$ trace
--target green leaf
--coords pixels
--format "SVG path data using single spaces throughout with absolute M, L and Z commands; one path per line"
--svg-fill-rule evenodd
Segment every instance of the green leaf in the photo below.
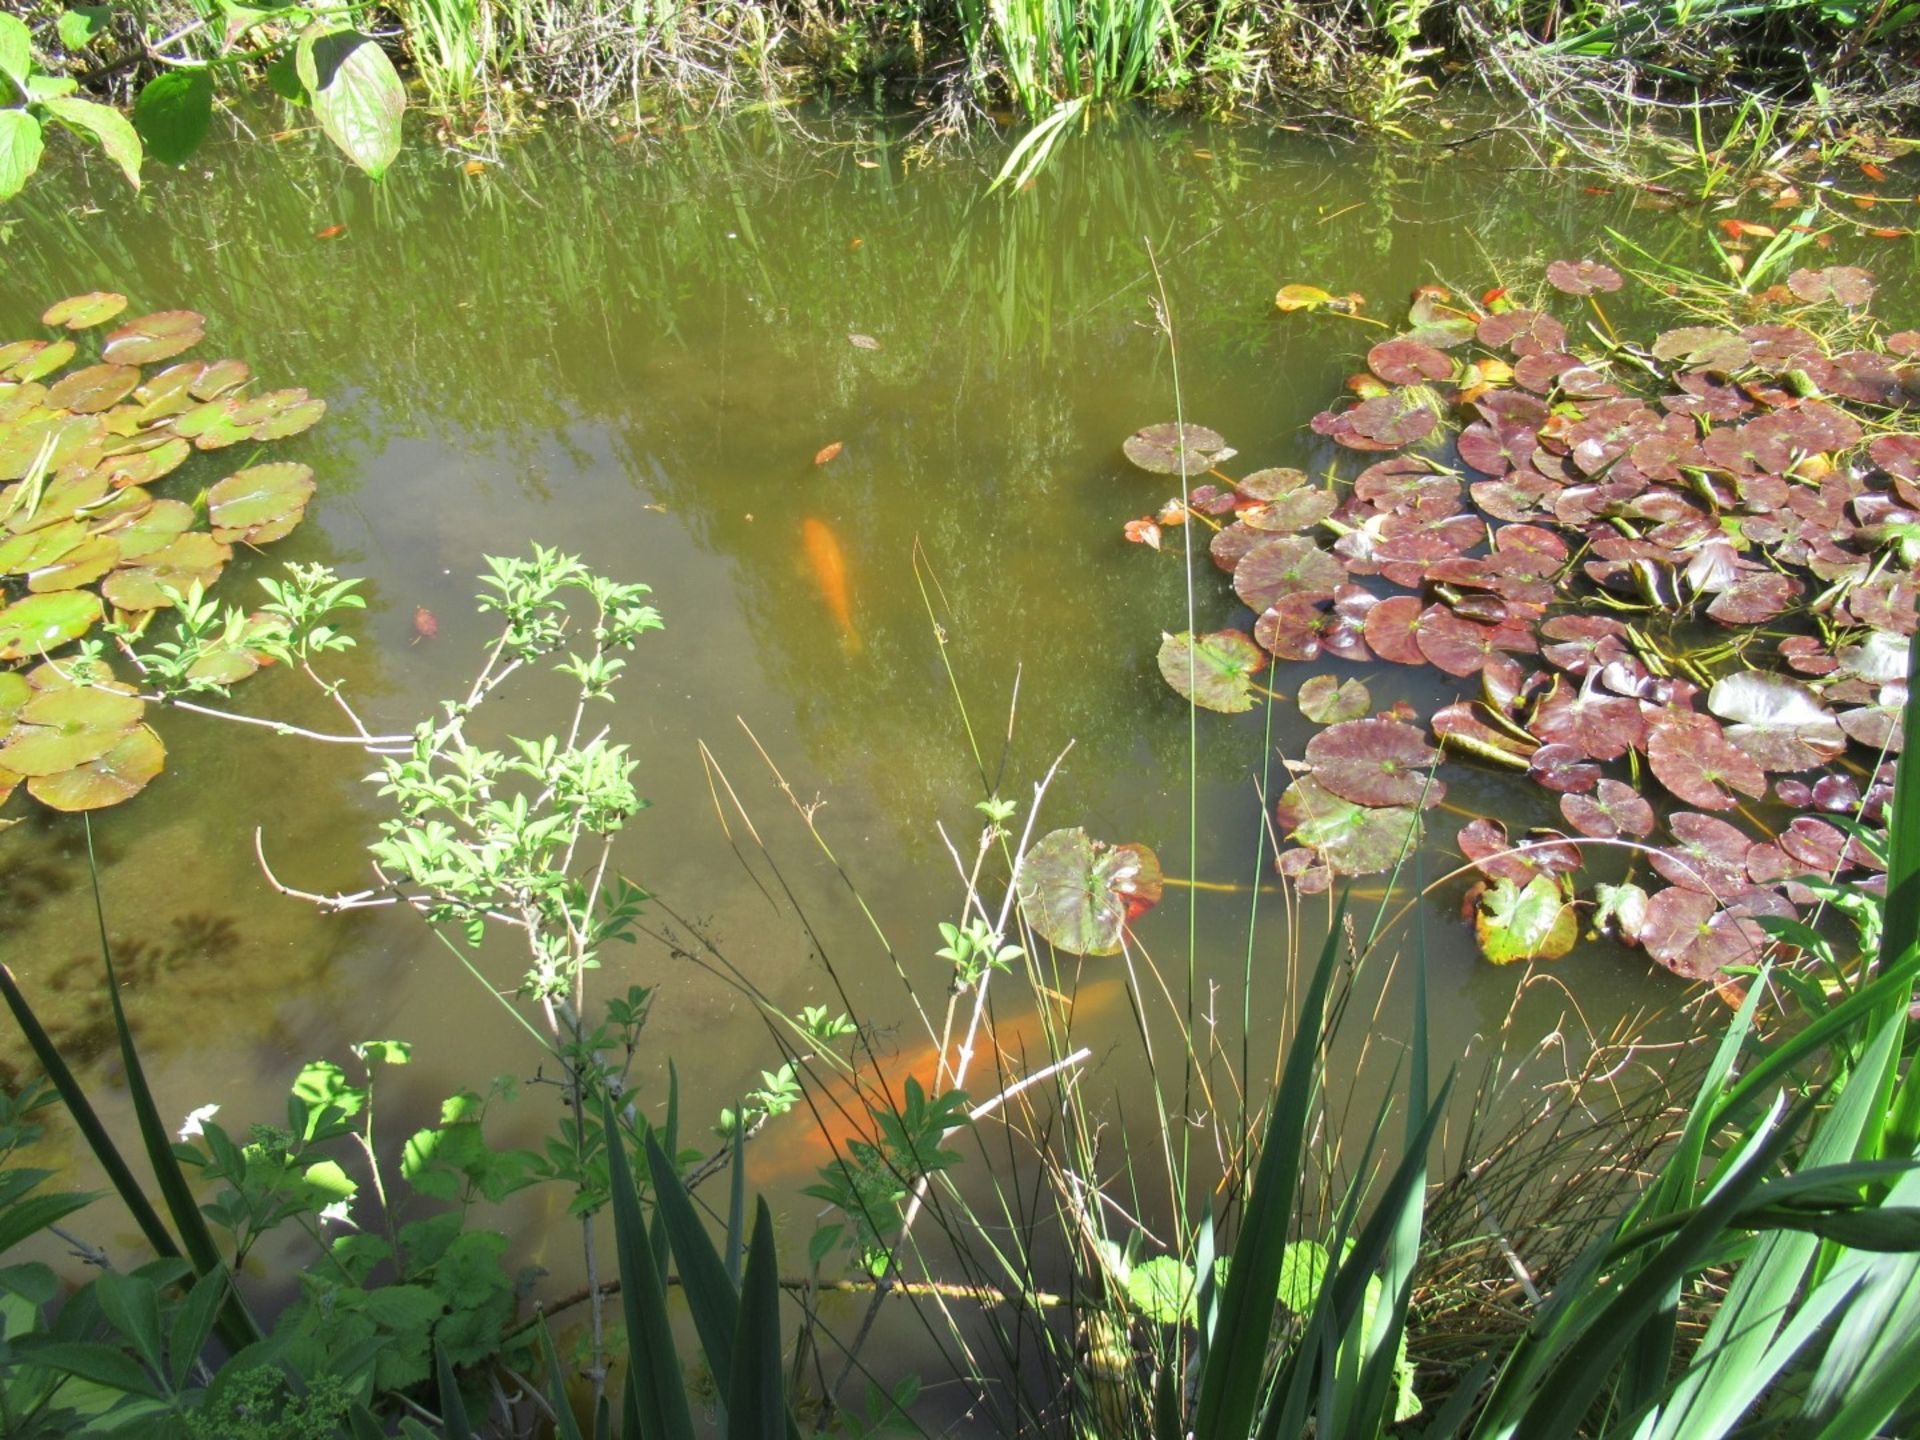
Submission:
M 158 1290 L 152 1282 L 140 1276 L 105 1269 L 95 1282 L 95 1291 L 102 1310 L 113 1325 L 133 1345 L 151 1374 L 162 1374 L 161 1328 Z
M 626 1150 L 610 1098 L 603 1094 L 601 1106 L 622 1298 L 633 1362 L 628 1368 L 628 1400 L 641 1424 L 626 1432 L 653 1440 L 693 1440 L 694 1426 L 667 1309 L 661 1274 L 655 1263 Z
M 1126 1286 L 1129 1301 L 1141 1314 L 1160 1324 L 1180 1324 L 1193 1322 L 1196 1277 L 1192 1268 L 1175 1256 L 1158 1256 L 1134 1266 L 1127 1275 Z
M 392 163 L 401 146 L 401 118 L 406 105 L 404 86 L 380 45 L 355 31 L 342 29 L 316 33 L 312 29 L 301 35 L 296 48 L 296 68 L 326 134 L 359 167 L 377 180 Z
M 731 1390 L 731 1363 L 735 1346 L 739 1295 L 711 1241 L 684 1186 L 652 1131 L 645 1136 L 646 1155 L 658 1212 L 665 1227 L 682 1281 L 682 1288 L 717 1387 L 723 1396 Z
M 185 1386 L 190 1369 L 205 1347 L 226 1292 L 227 1273 L 224 1267 L 218 1267 L 201 1276 L 175 1314 L 169 1342 L 170 1376 L 175 1389 Z
M 105 29 L 111 17 L 111 6 L 102 4 L 76 6 L 63 11 L 56 23 L 56 31 L 63 45 L 70 51 L 82 50 L 100 33 Z
M 30 1336 L 20 1342 L 15 1353 L 18 1358 L 87 1380 L 111 1390 L 158 1400 L 162 1393 L 136 1361 L 119 1350 L 105 1345 L 49 1341 L 43 1343 Z
M 731 1365 L 731 1381 L 727 1394 L 727 1440 L 784 1440 L 788 1428 L 783 1386 L 783 1354 L 779 1319 L 780 1295 L 772 1216 L 764 1198 L 757 1200 L 756 1215 L 742 1287 L 742 1297 Z
M 133 108 L 133 124 L 149 153 L 164 163 L 182 165 L 200 145 L 211 124 L 213 89 L 210 73 L 203 69 L 167 71 L 144 85 Z
M 269 87 L 279 96 L 290 103 L 305 106 L 312 105 L 311 96 L 299 75 L 295 50 L 285 50 L 267 66 L 266 76 Z
M 23 87 L 32 64 L 31 55 L 31 37 L 27 25 L 15 15 L 0 13 L 0 72 Z
M 64 1192 L 30 1196 L 0 1210 L 0 1254 L 7 1253 L 16 1245 L 49 1226 L 55 1224 L 89 1204 L 96 1196 L 86 1192 Z
M 47 97 L 40 102 L 48 112 L 69 125 L 93 136 L 101 146 L 105 154 L 118 165 L 133 188 L 139 190 L 142 149 L 139 135 L 129 121 L 116 110 L 106 105 L 72 96 Z
M 1251 679 L 1267 664 L 1267 655 L 1245 632 L 1225 630 L 1195 638 L 1190 632 L 1164 635 L 1157 657 L 1159 669 L 1169 685 L 1183 697 L 1204 708 L 1222 713 L 1241 713 L 1252 707 Z
M 13 198 L 37 169 L 43 149 L 40 123 L 33 116 L 21 109 L 0 109 L 0 201 Z

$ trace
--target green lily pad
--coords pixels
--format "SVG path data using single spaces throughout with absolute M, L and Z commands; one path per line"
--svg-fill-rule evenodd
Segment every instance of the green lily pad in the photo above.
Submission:
M 1123 441 L 1123 453 L 1138 467 L 1151 473 L 1195 476 L 1203 474 L 1235 453 L 1218 433 L 1202 426 L 1167 422 L 1144 427 Z
M 100 467 L 108 476 L 111 484 L 117 488 L 132 485 L 148 485 L 172 472 L 193 453 L 191 445 L 177 437 L 168 436 L 158 441 L 145 443 L 139 448 L 115 452 L 104 457 Z
M 0 735 L 4 735 L 14 724 L 19 711 L 31 697 L 32 691 L 25 678 L 16 671 L 0 671 Z
M 1018 892 L 1023 914 L 1034 930 L 1057 948 L 1072 954 L 1105 955 L 1120 952 L 1127 922 L 1159 902 L 1163 882 L 1157 858 L 1149 848 L 1134 844 L 1111 845 L 1091 840 L 1083 828 L 1054 830 L 1033 845 L 1021 862 Z
M 104 614 L 98 595 L 86 590 L 70 590 L 30 596 L 0 610 L 0 660 L 17 660 L 52 650 L 86 633 Z
M 327 401 L 314 396 L 280 410 L 273 416 L 255 426 L 252 433 L 254 440 L 267 441 L 285 438 L 301 433 L 319 421 L 326 413 Z
M 44 312 L 41 318 L 43 324 L 62 327 L 76 331 L 98 325 L 120 314 L 128 304 L 127 297 L 118 293 L 97 291 L 70 297 L 55 303 Z
M 111 487 L 106 476 L 95 470 L 74 466 L 62 470 L 45 484 L 37 503 L 29 509 L 22 507 L 6 518 L 8 529 L 22 533 L 45 528 L 72 517 L 94 506 L 109 494 Z
M 1562 879 L 1541 873 L 1522 887 L 1507 879 L 1496 880 L 1481 896 L 1475 915 L 1476 936 L 1483 954 L 1497 965 L 1528 960 L 1555 960 L 1568 953 L 1578 936 L 1578 920 Z
M 141 725 L 123 735 L 108 751 L 96 758 L 59 774 L 28 779 L 28 792 L 50 808 L 65 812 L 92 810 L 120 804 L 138 794 L 164 767 L 166 748 L 150 726 Z
M 123 364 L 98 364 L 73 371 L 65 375 L 48 390 L 47 401 L 48 405 L 80 413 L 97 413 L 108 410 L 131 393 L 139 383 L 141 372 L 137 367 Z
M 102 346 L 103 359 L 113 362 L 139 365 L 170 358 L 190 348 L 204 338 L 204 317 L 193 311 L 174 310 L 154 313 L 138 318 L 110 334 Z
M 0 540 L 0 574 L 26 574 L 39 567 L 50 563 L 85 540 L 91 531 L 84 523 L 70 519 L 55 524 Z
M 1422 824 L 1417 810 L 1410 806 L 1365 807 L 1334 795 L 1310 776 L 1304 776 L 1289 787 L 1276 806 L 1277 821 L 1298 843 L 1315 851 L 1332 872 L 1343 875 L 1378 873 L 1391 869 L 1419 840 Z
M 188 388 L 194 398 L 204 401 L 212 400 L 224 395 L 246 382 L 251 376 L 250 366 L 238 359 L 228 358 L 205 365 L 191 381 Z
M 128 522 L 114 526 L 111 531 L 119 543 L 123 564 L 139 561 L 170 545 L 193 525 L 195 514 L 191 506 L 174 499 L 158 499 Z
M 36 593 L 74 590 L 93 583 L 108 573 L 120 562 L 120 551 L 117 542 L 109 536 L 90 536 L 56 558 L 27 572 L 29 590 Z
M 1355 678 L 1342 681 L 1331 675 L 1315 675 L 1301 685 L 1296 698 L 1297 707 L 1305 718 L 1319 724 L 1333 724 L 1366 716 L 1371 704 L 1370 692 L 1364 684 Z
M 197 581 L 203 588 L 210 588 L 231 556 L 231 548 L 203 532 L 188 532 L 179 536 L 164 548 L 142 557 L 139 565 L 114 571 L 100 586 L 105 599 L 121 610 L 138 611 L 165 608 L 174 604 L 167 591 L 187 592 Z
M 1201 707 L 1223 713 L 1247 712 L 1254 703 L 1250 688 L 1252 676 L 1266 666 L 1266 654 L 1245 632 L 1226 630 L 1195 638 L 1190 632 L 1163 636 L 1157 659 L 1162 676 L 1177 693 Z
M 8 378 L 22 382 L 36 381 L 58 370 L 70 361 L 78 349 L 70 338 L 53 342 L 35 342 L 37 348 L 15 360 L 7 374 Z
M 17 480 L 27 475 L 41 455 L 43 447 L 51 441 L 46 460 L 46 470 L 51 473 L 84 458 L 89 447 L 99 442 L 106 430 L 103 422 L 97 415 L 72 415 L 61 412 L 47 412 L 39 416 L 0 429 L 0 481 Z
M 303 464 L 282 462 L 246 468 L 216 483 L 208 493 L 208 507 L 214 538 L 224 543 L 239 541 L 252 543 L 261 538 L 278 538 L 293 528 L 314 488 L 311 468 Z

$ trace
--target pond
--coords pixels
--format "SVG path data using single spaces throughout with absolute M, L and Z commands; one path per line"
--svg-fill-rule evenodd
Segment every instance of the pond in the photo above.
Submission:
M 1299 134 L 1191 124 L 1115 125 L 1073 138 L 1027 192 L 987 194 L 995 156 L 920 164 L 901 123 L 817 116 L 639 136 L 557 127 L 477 169 L 422 137 L 378 186 L 346 171 L 312 134 L 213 147 L 131 199 L 98 168 L 40 180 L 12 212 L 0 336 L 32 334 L 47 301 L 97 287 L 207 315 L 208 346 L 331 402 L 323 423 L 275 448 L 318 476 L 305 526 L 229 571 L 228 596 L 295 559 L 365 579 L 358 648 L 334 665 L 376 729 L 404 730 L 467 687 L 490 631 L 471 603 L 483 557 L 550 544 L 652 589 L 667 628 L 642 642 L 613 737 L 634 747 L 650 806 L 619 840 L 617 867 L 662 899 L 651 925 L 691 949 L 696 928 L 780 1007 L 844 1006 L 911 1048 L 901 977 L 936 1000 L 947 978 L 937 926 L 958 914 L 985 786 L 1022 803 L 1058 757 L 1039 823 L 1152 846 L 1175 885 L 1137 928 L 1136 995 L 1150 1035 L 1165 1037 L 1191 985 L 1217 1053 L 1269 1055 L 1286 1014 L 1294 956 L 1318 947 L 1325 901 L 1290 905 L 1274 884 L 1260 792 L 1285 788 L 1263 712 L 1200 716 L 1190 810 L 1188 710 L 1155 669 L 1161 634 L 1191 628 L 1179 531 L 1157 553 L 1122 536 L 1178 483 L 1129 466 L 1119 441 L 1180 411 L 1229 437 L 1245 464 L 1324 469 L 1331 447 L 1306 429 L 1382 332 L 1335 315 L 1277 315 L 1273 292 L 1290 281 L 1358 293 L 1391 322 L 1420 284 L 1468 292 L 1594 250 L 1606 228 L 1699 257 L 1709 220 L 1463 147 L 1440 163 Z M 326 915 L 268 884 L 254 841 L 285 884 L 313 892 L 358 889 L 382 807 L 355 753 L 179 714 L 163 717 L 170 766 L 138 801 L 95 818 L 102 888 L 136 1026 L 167 1116 L 217 1100 L 236 1120 L 270 1117 L 297 1062 L 376 1037 L 415 1043 L 408 1106 L 538 1064 L 526 1034 L 410 915 Z M 0 838 L 0 947 L 64 1044 L 106 1066 L 109 1052 L 80 822 L 38 811 Z M 696 1136 L 779 1058 L 760 1012 L 733 988 L 656 940 L 610 955 L 602 985 L 656 985 L 642 1104 L 658 1116 L 671 1055 Z M 1513 1007 L 1524 967 L 1489 966 L 1460 914 L 1466 878 L 1439 885 L 1401 921 L 1391 948 L 1427 961 L 1438 1055 L 1482 1053 Z M 1688 992 L 1639 952 L 1585 937 L 1527 1001 L 1523 1044 L 1575 1013 L 1602 1034 L 1627 1017 L 1678 1010 Z M 1082 1092 L 1123 1125 L 1149 1066 L 1125 992 L 1110 986 L 1075 1037 L 1095 1047 Z M 803 1236 L 818 1205 L 796 1193 L 819 1156 L 804 1112 L 777 1119 L 749 1152 L 749 1171 Z M 1452 764 L 1447 805 L 1521 828 L 1559 821 L 1554 798 L 1492 769 Z M 1427 716 L 1464 688 L 1433 669 L 1319 663 Z M 282 673 L 239 690 L 235 707 L 333 729 L 329 707 Z M 1249 618 L 1197 548 L 1193 630 Z M 1433 826 L 1404 879 L 1430 880 L 1457 867 L 1456 823 Z M 1297 758 L 1315 728 L 1283 704 L 1269 722 L 1280 754 Z M 1914 273 L 1910 239 L 1873 252 L 1883 276 Z M 489 979 L 511 988 L 521 965 L 502 947 L 480 957 Z M 523 696 L 507 717 L 524 732 L 557 721 Z M 1389 1008 L 1373 1025 L 1382 1045 L 1399 1045 L 1405 1021 Z M 1281 664 L 1273 684 L 1290 695 L 1317 666 Z M 1373 876 L 1355 904 L 1398 915 Z M 1086 980 L 1122 974 L 1121 959 L 1087 959 Z M 1155 317 L 1162 284 L 1179 366 Z

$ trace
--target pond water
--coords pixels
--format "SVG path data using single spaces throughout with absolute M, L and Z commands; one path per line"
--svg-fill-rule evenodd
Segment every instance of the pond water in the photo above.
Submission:
M 667 628 L 642 642 L 614 731 L 636 751 L 646 810 L 619 841 L 617 866 L 672 906 L 661 933 L 697 927 L 780 1006 L 841 1005 L 829 966 L 863 1018 L 911 1043 L 901 982 L 875 925 L 923 995 L 942 991 L 936 922 L 956 917 L 964 887 L 941 833 L 971 855 L 983 786 L 966 723 L 1001 794 L 1020 800 L 1065 750 L 1040 821 L 1153 846 L 1171 875 L 1239 889 L 1169 893 L 1138 929 L 1142 1011 L 1160 1034 L 1173 1008 L 1145 975 L 1153 958 L 1182 995 L 1191 897 L 1199 1010 L 1216 1017 L 1222 1054 L 1272 1055 L 1295 951 L 1316 948 L 1326 909 L 1261 895 L 1254 944 L 1246 936 L 1261 835 L 1265 715 L 1199 715 L 1196 841 L 1188 839 L 1188 711 L 1154 670 L 1160 634 L 1189 627 L 1178 531 L 1160 555 L 1123 541 L 1121 524 L 1167 499 L 1167 483 L 1125 463 L 1121 438 L 1174 414 L 1174 373 L 1153 310 L 1156 261 L 1173 324 L 1183 413 L 1226 434 L 1247 465 L 1324 466 L 1327 444 L 1304 430 L 1380 332 L 1332 317 L 1277 316 L 1271 297 L 1290 280 L 1361 293 L 1389 320 L 1424 282 L 1472 290 L 1590 252 L 1604 225 L 1704 254 L 1704 218 L 1635 210 L 1631 197 L 1462 152 L 1442 164 L 1284 133 L 1166 124 L 1076 136 L 1027 194 L 985 194 L 997 155 L 919 166 L 887 122 L 822 121 L 818 135 L 770 121 L 641 138 L 555 128 L 475 175 L 422 134 L 381 186 L 347 173 L 316 135 L 209 148 L 188 174 L 155 173 L 137 199 L 96 166 L 40 180 L 10 216 L 0 336 L 32 334 L 45 302 L 94 287 L 205 312 L 214 351 L 329 399 L 325 422 L 275 453 L 313 465 L 320 488 L 301 530 L 229 571 L 230 597 L 286 560 L 322 561 L 365 581 L 359 649 L 335 667 L 376 729 L 406 729 L 468 683 L 489 630 L 470 602 L 482 556 L 544 542 L 653 589 Z M 527 1036 L 409 915 L 328 916 L 271 888 L 255 862 L 254 835 L 285 882 L 312 891 L 359 887 L 381 805 L 355 754 L 186 715 L 167 715 L 168 772 L 135 803 L 95 819 L 105 900 L 141 1040 L 168 1115 L 218 1100 L 232 1119 L 271 1118 L 296 1063 L 374 1036 L 415 1043 L 407 1106 L 538 1064 Z M 107 1040 L 79 822 L 38 813 L 0 839 L 0 948 L 63 1042 L 104 1064 Z M 604 985 L 657 985 L 643 1102 L 658 1112 L 672 1055 L 696 1134 L 777 1059 L 754 1005 L 652 940 L 608 956 Z M 1414 908 L 1395 946 L 1420 938 L 1430 970 L 1438 1055 L 1466 1054 L 1510 1012 L 1520 975 L 1477 957 L 1457 881 Z M 1686 996 L 1639 953 L 1583 941 L 1531 1004 L 1535 1034 L 1575 1006 L 1595 1028 Z M 1145 1055 L 1124 1001 L 1090 1017 L 1088 1094 L 1098 1108 L 1142 1083 Z M 1552 797 L 1486 769 L 1450 764 L 1449 804 L 1519 826 L 1554 821 Z M 268 674 L 237 691 L 236 707 L 331 730 L 337 717 L 290 676 Z M 1461 687 L 1436 671 L 1330 664 L 1427 713 Z M 813 1212 L 772 1130 L 750 1164 L 803 1234 Z M 1246 615 L 1199 554 L 1196 629 Z M 844 558 L 846 613 L 836 614 L 812 558 L 826 534 Z M 778 876 L 716 794 L 722 771 L 766 842 Z M 1297 757 L 1312 728 L 1286 705 L 1271 720 L 1280 752 Z M 1444 823 L 1419 863 L 1429 879 L 1458 864 Z M 523 733 L 555 719 L 524 696 L 505 715 Z M 503 948 L 480 962 L 505 987 L 521 967 Z M 804 803 L 859 895 L 806 832 Z M 1290 694 L 1312 667 L 1281 665 L 1276 687 Z M 1397 1046 L 1405 1023 L 1388 1007 L 1375 1028 Z M 1120 973 L 1120 960 L 1089 960 L 1087 978 Z

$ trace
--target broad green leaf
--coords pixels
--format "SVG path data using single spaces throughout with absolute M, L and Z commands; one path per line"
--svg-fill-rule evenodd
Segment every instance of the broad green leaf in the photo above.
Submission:
M 15 196 L 37 169 L 43 150 L 41 128 L 37 119 L 22 109 L 0 109 L 0 201 Z
M 392 163 L 401 146 L 401 118 L 405 108 L 405 90 L 388 57 L 376 42 L 350 29 L 315 34 L 311 29 L 300 37 L 296 52 L 297 75 L 309 94 L 324 131 L 355 164 L 377 180 Z
M 15 15 L 0 14 L 0 73 L 23 86 L 31 66 L 31 37 L 27 25 Z
M 73 96 L 48 97 L 41 102 L 48 112 L 69 125 L 93 136 L 101 146 L 105 154 L 118 165 L 132 187 L 139 190 L 142 153 L 140 138 L 130 122 L 116 110 L 108 106 Z
M 1193 1269 L 1175 1256 L 1157 1256 L 1133 1267 L 1127 1275 L 1126 1287 L 1129 1300 L 1141 1314 L 1160 1324 L 1193 1323 L 1197 1281 Z
M 1050 832 L 1031 847 L 1021 862 L 1018 889 L 1021 908 L 1029 924 L 1055 947 L 1073 954 L 1100 955 L 1120 953 L 1128 921 L 1159 902 L 1163 883 L 1158 858 L 1145 845 L 1096 842 L 1078 827 Z
M 1189 632 L 1164 635 L 1158 654 L 1158 664 L 1163 677 L 1177 693 L 1204 708 L 1223 713 L 1245 712 L 1254 704 L 1249 682 L 1267 663 L 1267 655 L 1249 636 L 1238 630 L 1224 630 L 1196 638 Z
M 105 29 L 111 17 L 111 5 L 77 5 L 63 11 L 56 23 L 56 31 L 63 45 L 69 50 L 82 50 L 100 33 Z
M 101 618 L 103 610 L 98 596 L 89 591 L 79 590 L 32 595 L 0 610 L 0 660 L 22 659 L 54 649 L 83 634 Z
M 147 83 L 141 90 L 133 109 L 133 123 L 150 154 L 166 164 L 183 164 L 201 144 L 211 123 L 213 90 L 210 73 L 203 69 L 167 71 Z
M 102 1310 L 122 1336 L 131 1342 L 151 1373 L 159 1373 L 162 1366 L 160 1305 L 158 1291 L 152 1281 L 140 1276 L 105 1269 L 95 1281 L 95 1288 Z

